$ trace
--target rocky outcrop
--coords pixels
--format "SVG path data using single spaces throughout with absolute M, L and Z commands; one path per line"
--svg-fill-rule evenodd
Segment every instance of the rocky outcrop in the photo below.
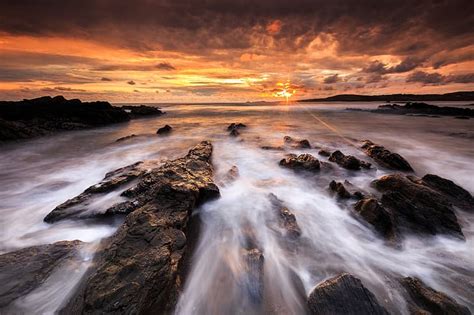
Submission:
M 52 244 L 36 246 L 26 248 L 0 255 L 0 311 L 16 299 L 27 294 L 37 288 L 60 266 L 65 262 L 77 259 L 77 250 L 82 246 L 82 242 L 78 241 L 63 241 Z
M 276 212 L 278 224 L 282 229 L 286 231 L 285 236 L 292 240 L 298 239 L 301 235 L 301 230 L 296 220 L 295 216 L 284 204 L 282 200 L 272 193 L 268 196 L 273 208 Z
M 165 126 L 158 129 L 156 133 L 159 135 L 165 135 L 169 134 L 172 130 L 172 127 L 169 125 L 165 125 Z
M 369 140 L 365 140 L 360 148 L 364 149 L 365 153 L 379 164 L 384 167 L 389 169 L 401 171 L 413 171 L 413 168 L 411 166 L 403 157 L 396 153 L 393 153 L 382 146 L 375 144 Z
M 344 155 L 341 151 L 337 150 L 330 155 L 329 160 L 329 161 L 337 163 L 339 165 L 344 168 L 351 170 L 359 170 L 362 168 L 369 169 L 371 166 L 371 164 L 363 161 L 351 155 Z
M 14 102 L 0 102 L 0 141 L 4 141 L 31 138 L 66 130 L 74 130 L 94 127 L 123 122 L 130 120 L 129 114 L 123 109 L 118 107 L 113 107 L 109 102 L 82 102 L 76 99 L 68 100 L 61 96 L 51 97 L 48 96 L 39 98 Z
M 291 169 L 296 171 L 300 171 L 302 170 L 312 172 L 319 171 L 321 166 L 319 160 L 310 154 L 302 154 L 298 156 L 294 154 L 290 154 L 279 162 L 280 166 Z
M 143 206 L 129 214 L 125 221 L 115 234 L 105 241 L 103 248 L 96 257 L 92 271 L 84 280 L 79 290 L 62 311 L 64 313 L 84 314 L 123 313 L 131 314 L 160 313 L 169 313 L 174 307 L 182 282 L 179 273 L 180 263 L 187 250 L 187 227 L 191 213 L 200 203 L 219 196 L 219 190 L 212 180 L 213 172 L 211 164 L 212 145 L 208 142 L 203 142 L 191 149 L 185 157 L 167 162 L 143 176 L 137 186 L 129 190 L 126 195 L 132 198 L 137 198 L 145 202 Z
M 348 181 L 344 181 L 344 183 L 339 182 L 335 182 L 334 180 L 330 182 L 329 187 L 330 191 L 331 191 L 340 199 L 348 199 L 352 198 L 357 199 L 361 199 L 367 194 L 364 192 L 360 189 L 356 187 Z
M 397 235 L 397 231 L 392 216 L 391 212 L 387 210 L 374 198 L 370 197 L 366 197 L 358 201 L 354 206 L 354 210 L 382 236 L 386 239 L 390 241 L 396 241 Z
M 369 110 L 372 112 L 388 114 L 395 114 L 400 115 L 415 114 L 447 116 L 455 116 L 474 117 L 474 109 L 455 107 L 442 107 L 428 104 L 420 102 L 408 102 L 404 105 L 392 104 L 380 105 L 376 110 Z
M 231 123 L 227 128 L 228 132 L 229 130 L 229 135 L 235 137 L 239 136 L 240 134 L 239 130 L 246 128 L 248 127 L 245 124 L 241 123 Z
M 296 149 L 307 149 L 311 148 L 311 146 L 308 140 L 304 139 L 298 140 L 293 138 L 289 136 L 285 136 L 284 139 L 284 143 Z
M 140 106 L 125 106 L 121 107 L 123 108 L 128 112 L 132 119 L 133 118 L 138 118 L 150 116 L 159 116 L 164 114 L 160 109 L 156 107 L 143 105 L 138 105 Z
M 464 315 L 470 315 L 471 313 L 467 307 L 459 304 L 453 299 L 441 292 L 435 290 L 425 285 L 419 278 L 407 277 L 401 280 L 402 285 L 409 295 L 409 309 L 412 314 L 429 314 Z
M 372 183 L 374 187 L 383 193 L 381 200 L 383 206 L 391 211 L 396 222 L 399 227 L 410 232 L 433 235 L 440 234 L 449 234 L 460 238 L 464 238 L 449 197 L 421 183 L 422 180 L 413 176 L 405 176 L 401 174 L 394 174 L 381 177 Z
M 361 280 L 347 273 L 343 273 L 333 278 L 327 280 L 317 286 L 309 295 L 307 303 L 310 314 L 321 315 L 345 314 L 349 315 L 370 314 L 388 314 L 384 307 L 380 305 L 374 295 L 362 284 Z
M 121 203 L 113 206 L 103 212 L 90 210 L 90 205 L 96 198 L 101 196 L 106 193 L 113 191 L 135 180 L 146 173 L 146 169 L 141 161 L 133 164 L 116 170 L 112 172 L 107 173 L 101 182 L 88 188 L 81 194 L 73 198 L 68 200 L 51 211 L 44 219 L 45 222 L 51 223 L 66 219 L 81 219 L 101 216 L 105 214 L 117 214 L 115 213 L 125 214 L 135 209 L 140 204 L 131 202 Z

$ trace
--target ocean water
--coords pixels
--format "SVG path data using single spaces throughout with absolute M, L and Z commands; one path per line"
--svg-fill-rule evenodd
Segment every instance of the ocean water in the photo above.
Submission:
M 92 249 L 105 237 L 111 235 L 122 222 L 122 218 L 107 222 L 67 220 L 52 224 L 43 223 L 43 218 L 56 206 L 101 180 L 105 173 L 141 160 L 153 159 L 162 160 L 180 157 L 201 140 L 211 140 L 214 146 L 213 161 L 216 182 L 221 190 L 221 198 L 203 205 L 192 215 L 199 215 L 202 223 L 201 231 L 176 312 L 182 314 L 305 314 L 305 298 L 316 284 L 341 272 L 349 272 L 360 278 L 386 308 L 394 314 L 406 314 L 407 310 L 397 279 L 403 276 L 417 276 L 434 288 L 448 294 L 474 311 L 474 215 L 459 211 L 457 215 L 466 238 L 465 242 L 446 237 L 423 238 L 407 237 L 399 250 L 389 247 L 365 224 L 352 214 L 351 203 L 342 203 L 331 197 L 327 187 L 331 180 L 350 182 L 369 191 L 371 180 L 392 172 L 379 168 L 354 172 L 337 167 L 314 175 L 301 174 L 279 167 L 278 162 L 287 153 L 310 153 L 324 161 L 325 157 L 318 156 L 319 147 L 331 151 L 338 150 L 372 162 L 358 147 L 361 140 L 369 139 L 401 154 L 410 162 L 418 176 L 433 173 L 452 180 L 474 193 L 474 120 L 459 120 L 452 117 L 411 117 L 347 111 L 345 107 L 374 108 L 376 103 L 307 103 L 286 105 L 208 104 L 204 105 L 172 104 L 161 105 L 166 114 L 160 117 L 146 118 L 102 128 L 64 133 L 2 146 L 0 152 L 0 254 L 29 246 L 76 239 L 89 242 Z M 15 312 L 52 314 L 69 296 L 89 265 L 92 253 L 83 254 L 83 263 L 59 269 L 39 288 L 14 302 Z M 262 303 L 256 303 L 252 297 L 253 286 L 246 281 L 242 256 L 242 238 L 251 233 L 264 257 L 264 286 Z M 295 215 L 302 232 L 301 238 L 295 243 L 281 237 L 282 230 L 275 224 L 276 215 L 268 198 L 269 193 L 276 194 Z M 279 146 L 286 135 L 299 139 L 308 139 L 314 149 L 280 151 L 262 150 L 260 146 Z M 92 205 L 97 212 L 120 200 L 119 194 L 108 194 Z M 226 128 L 231 122 L 241 122 L 249 126 L 236 138 L 229 137 Z M 170 136 L 162 137 L 155 135 L 157 128 L 170 124 L 174 128 Z M 235 181 L 226 182 L 226 173 L 234 165 L 238 167 L 240 175 Z M 132 134 L 139 136 L 126 141 L 114 142 L 118 138 Z

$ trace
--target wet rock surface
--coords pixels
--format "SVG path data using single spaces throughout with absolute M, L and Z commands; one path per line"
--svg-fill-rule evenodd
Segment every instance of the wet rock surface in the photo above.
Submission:
M 156 133 L 159 135 L 166 135 L 170 133 L 171 133 L 171 132 L 173 128 L 169 125 L 165 125 L 165 126 L 158 129 Z
M 246 294 L 245 295 L 249 298 L 252 303 L 257 304 L 261 303 L 263 298 L 264 292 L 264 256 L 260 249 L 256 248 L 250 249 L 242 249 L 243 275 L 242 274 L 241 284 Z
M 362 199 L 367 193 L 350 183 L 349 181 L 345 180 L 344 183 L 334 181 L 333 179 L 329 184 L 329 189 L 340 199 L 351 199 L 349 198 L 358 199 Z
M 189 151 L 185 157 L 168 162 L 150 172 L 140 180 L 137 186 L 129 191 L 128 195 L 147 201 L 143 206 L 129 214 L 123 224 L 116 233 L 104 242 L 103 248 L 95 258 L 94 267 L 84 280 L 78 291 L 62 311 L 64 313 L 131 313 L 138 314 L 158 312 L 163 313 L 170 313 L 175 305 L 182 281 L 179 275 L 179 266 L 187 247 L 187 226 L 192 210 L 202 202 L 219 196 L 219 191 L 212 179 L 213 172 L 211 164 L 212 146 L 210 142 L 202 142 Z
M 131 165 L 113 171 L 106 174 L 103 180 L 99 183 L 88 188 L 81 194 L 73 198 L 68 200 L 51 211 L 44 219 L 45 222 L 52 223 L 65 219 L 82 219 L 101 216 L 105 214 L 104 213 L 96 211 L 91 211 L 90 205 L 95 199 L 97 197 L 115 190 L 133 181 L 146 173 L 146 169 L 142 168 L 143 162 L 138 162 Z M 114 205 L 105 211 L 106 214 L 117 214 L 115 213 L 125 214 L 135 209 L 139 205 L 129 202 Z
M 312 172 L 319 171 L 321 167 L 319 160 L 310 154 L 302 154 L 298 156 L 294 154 L 289 154 L 286 158 L 282 159 L 279 163 L 280 166 L 288 168 L 297 171 L 303 171 L 301 170 Z
M 239 130 L 247 128 L 247 127 L 245 124 L 241 123 L 232 123 L 227 127 L 227 131 L 229 131 L 229 135 L 233 137 L 236 137 L 240 135 L 240 131 Z
M 460 224 L 459 224 L 449 197 L 438 192 L 421 183 L 422 180 L 413 176 L 405 176 L 401 174 L 392 174 L 380 178 L 372 183 L 375 188 L 383 193 L 381 200 L 383 206 L 391 211 L 398 226 L 410 232 L 433 235 L 440 234 L 447 234 L 464 239 Z
M 295 139 L 289 136 L 285 136 L 284 139 L 284 143 L 287 145 L 291 146 L 292 148 L 299 149 L 307 149 L 311 148 L 311 146 L 308 140 L 304 139 L 300 139 L 302 140 Z
M 362 168 L 369 169 L 371 166 L 371 164 L 361 160 L 351 155 L 344 155 L 341 151 L 337 150 L 330 155 L 329 160 L 329 161 L 337 163 L 339 165 L 344 168 L 351 170 L 359 170 Z
M 434 290 L 423 283 L 419 278 L 407 277 L 401 280 L 401 283 L 409 295 L 409 309 L 412 314 L 435 314 L 470 315 L 471 313 L 467 307 L 459 304 L 453 299 L 441 292 Z
M 322 149 L 318 151 L 318 154 L 322 156 L 329 157 L 331 154 L 329 151 Z
M 286 235 L 289 239 L 294 240 L 301 236 L 301 230 L 298 224 L 295 216 L 284 204 L 282 200 L 281 200 L 275 195 L 272 192 L 268 197 L 273 207 L 276 212 L 278 223 L 279 226 L 286 231 Z
M 310 294 L 307 301 L 308 307 L 310 314 L 326 315 L 341 314 L 388 314 L 384 307 L 380 305 L 375 297 L 362 283 L 359 279 L 347 273 L 343 273 L 333 278 L 327 280 L 317 286 Z
M 382 146 L 375 144 L 369 140 L 365 140 L 360 148 L 364 149 L 365 153 L 379 164 L 384 167 L 389 169 L 401 171 L 413 171 L 413 168 L 411 166 L 403 157 L 396 153 L 393 153 Z
M 131 140 L 129 139 L 135 138 L 138 136 L 134 134 L 130 134 L 132 135 L 125 136 L 117 139 L 116 142 L 121 142 Z
M 60 266 L 64 263 L 78 258 L 76 253 L 83 243 L 79 241 L 63 241 L 52 244 L 36 246 L 26 248 L 0 255 L 0 311 L 16 299 L 29 293 L 38 287 Z
M 130 121 L 130 116 L 124 109 L 112 106 L 109 102 L 82 102 L 77 99 L 67 100 L 61 96 L 51 97 L 47 96 L 34 99 L 26 100 L 15 102 L 0 102 L 0 141 L 16 140 L 36 137 L 49 134 L 60 131 L 84 129 L 116 123 Z
M 397 235 L 397 231 L 392 216 L 391 212 L 387 210 L 379 203 L 377 199 L 371 197 L 367 197 L 357 202 L 354 206 L 354 210 L 367 222 L 374 227 L 375 230 L 386 239 L 390 241 L 396 241 Z

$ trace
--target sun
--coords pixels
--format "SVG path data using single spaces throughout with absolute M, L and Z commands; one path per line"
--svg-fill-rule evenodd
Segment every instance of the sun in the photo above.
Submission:
M 274 91 L 272 95 L 272 96 L 277 97 L 281 97 L 286 99 L 286 103 L 288 104 L 289 98 L 296 94 L 296 89 L 292 88 L 291 82 L 288 79 L 285 83 L 279 82 L 277 83 L 277 87 Z

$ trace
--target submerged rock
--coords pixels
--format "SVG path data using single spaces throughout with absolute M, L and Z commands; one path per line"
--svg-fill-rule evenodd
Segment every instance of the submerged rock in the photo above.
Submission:
M 464 237 L 449 198 L 425 185 L 420 183 L 421 180 L 413 176 L 405 176 L 401 174 L 394 174 L 381 177 L 373 182 L 374 187 L 383 193 L 381 200 L 383 206 L 391 210 L 395 220 L 400 227 L 412 232 L 434 235 L 439 234 L 449 234 L 464 239 Z
M 236 130 L 246 128 L 247 126 L 245 124 L 241 123 L 231 123 L 227 128 L 228 131 Z
M 319 150 L 318 153 L 319 155 L 328 157 L 332 154 L 328 151 L 323 149 Z
M 127 184 L 145 174 L 146 170 L 141 167 L 143 162 L 138 162 L 113 171 L 106 174 L 103 180 L 99 183 L 88 188 L 82 193 L 74 198 L 70 199 L 53 209 L 44 219 L 45 222 L 50 223 L 65 219 L 81 219 L 94 217 L 103 215 L 104 213 L 91 211 L 89 205 L 95 198 L 119 188 L 126 184 Z M 112 206 L 112 208 L 106 210 L 106 214 L 123 213 L 127 213 L 133 210 L 133 204 L 128 204 L 129 206 L 126 211 L 123 205 L 119 211 L 117 205 Z
M 130 190 L 127 195 L 146 200 L 145 204 L 128 215 L 125 221 L 115 234 L 105 241 L 102 249 L 95 258 L 94 266 L 90 273 L 84 280 L 80 288 L 61 312 L 65 313 L 125 313 L 130 314 L 157 313 L 170 313 L 174 308 L 182 282 L 179 275 L 180 263 L 187 249 L 187 226 L 193 209 L 201 203 L 209 199 L 219 197 L 219 190 L 212 180 L 213 172 L 211 164 L 212 144 L 206 141 L 192 148 L 185 157 L 170 161 L 146 174 L 134 189 Z
M 327 280 L 317 286 L 309 295 L 307 303 L 311 314 L 324 315 L 345 314 L 349 315 L 374 314 L 389 314 L 384 307 L 380 305 L 374 295 L 368 289 L 364 287 L 361 280 L 347 273 L 343 273 L 333 278 Z
M 236 137 L 240 135 L 240 131 L 239 133 L 238 129 L 232 129 L 229 134 L 231 136 Z
M 156 133 L 159 135 L 163 135 L 168 134 L 172 131 L 172 127 L 169 125 L 165 125 L 165 126 L 158 129 Z
M 470 315 L 471 313 L 467 307 L 459 304 L 453 299 L 441 292 L 435 290 L 427 286 L 418 278 L 406 277 L 401 280 L 402 285 L 408 293 L 411 301 L 409 304 L 410 312 L 414 314 L 438 314 L 461 315 Z
M 285 149 L 281 146 L 270 146 L 267 145 L 259 147 L 264 150 L 269 150 L 280 151 L 284 151 Z
M 364 149 L 365 153 L 379 164 L 386 168 L 395 170 L 404 171 L 413 171 L 413 168 L 411 166 L 403 157 L 396 153 L 393 153 L 382 146 L 375 144 L 369 140 L 365 140 L 360 148 Z
M 284 139 L 285 144 L 287 144 L 291 146 L 292 148 L 303 149 L 307 149 L 311 148 L 311 146 L 308 140 L 304 139 L 300 140 L 295 139 L 289 136 L 285 136 Z
M 236 179 L 240 176 L 238 167 L 234 165 L 227 171 L 225 178 L 228 181 L 232 181 Z
M 374 227 L 375 230 L 386 239 L 391 241 L 395 241 L 397 234 L 395 225 L 393 221 L 392 214 L 388 211 L 374 198 L 367 197 L 357 202 L 354 206 L 355 211 L 367 222 Z
M 242 284 L 251 302 L 257 304 L 261 303 L 263 299 L 264 285 L 264 256 L 260 250 L 256 248 L 251 249 L 243 249 L 242 257 L 243 265 L 243 275 Z
M 285 158 L 280 161 L 279 164 L 284 167 L 292 169 L 297 171 L 301 170 L 313 172 L 320 170 L 320 161 L 310 154 L 302 154 L 298 156 L 294 154 L 290 154 Z
M 130 134 L 132 135 L 125 136 L 117 139 L 115 142 L 121 142 L 132 139 L 133 138 L 137 137 L 138 136 L 134 134 Z
M 272 205 L 276 212 L 279 226 L 286 231 L 286 236 L 293 240 L 298 239 L 301 235 L 301 230 L 296 220 L 295 216 L 284 204 L 277 196 L 272 193 L 269 195 L 269 199 Z
M 363 161 L 351 155 L 344 155 L 341 151 L 337 150 L 330 155 L 329 160 L 329 161 L 337 163 L 339 165 L 344 168 L 351 170 L 360 170 L 362 166 L 362 168 L 369 169 L 371 166 L 371 164 Z
M 60 266 L 66 262 L 76 259 L 77 251 L 83 243 L 77 240 L 75 241 L 63 241 L 52 244 L 35 246 L 26 248 L 0 255 L 0 314 L 2 308 L 7 306 L 16 299 L 27 294 L 37 288 Z

